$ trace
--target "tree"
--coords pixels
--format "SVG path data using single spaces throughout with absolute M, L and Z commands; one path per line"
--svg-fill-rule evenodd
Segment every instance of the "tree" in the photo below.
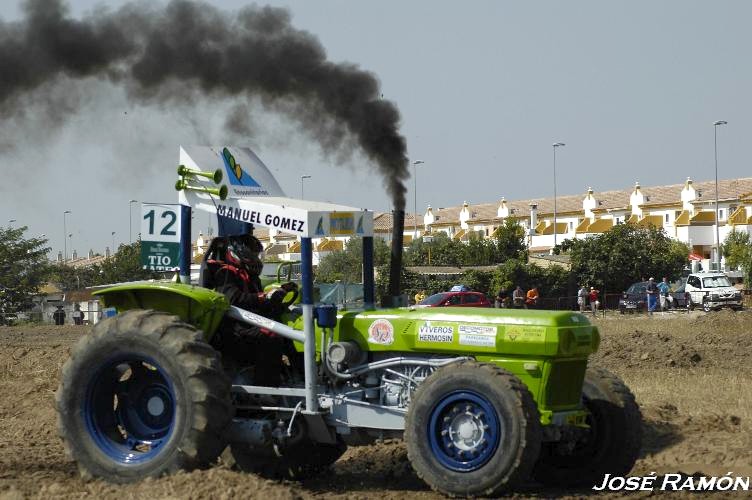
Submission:
M 334 283 L 338 281 L 350 283 L 360 283 L 362 279 L 362 238 L 350 238 L 344 250 L 331 252 L 320 260 L 316 270 L 316 281 L 323 283 Z M 385 241 L 380 238 L 374 238 L 374 267 L 381 266 L 389 262 L 390 250 Z
M 64 291 L 76 290 L 93 286 L 159 278 L 163 276 L 150 270 L 142 269 L 140 257 L 141 251 L 141 241 L 130 244 L 122 244 L 114 254 L 100 263 L 89 266 L 76 268 L 63 264 L 50 265 L 47 280 L 56 284 Z
M 160 274 L 149 270 L 143 269 L 141 263 L 141 242 L 140 240 L 130 244 L 121 244 L 116 252 L 109 258 L 104 260 L 101 265 L 92 267 L 98 275 L 97 284 L 108 284 L 160 278 Z
M 632 283 L 646 277 L 652 276 L 658 279 L 665 276 L 671 279 L 678 278 L 687 261 L 689 250 L 685 244 L 669 238 L 662 229 L 637 227 L 631 224 L 620 224 L 599 235 L 582 239 L 567 240 L 555 250 L 560 251 L 568 251 L 573 271 L 579 283 L 588 284 L 606 291 L 623 291 Z
M 728 265 L 734 268 L 739 268 L 742 272 L 746 289 L 752 287 L 752 240 L 747 232 L 738 232 L 734 230 L 728 234 L 723 246 L 723 254 Z
M 47 254 L 50 249 L 47 245 L 47 240 L 43 238 L 24 238 L 27 226 L 16 228 L 0 228 L 0 309 L 10 313 L 30 308 L 32 304 L 32 298 L 38 293 L 41 286 L 45 281 L 48 266 L 47 261 Z
M 497 251 L 497 262 L 503 262 L 509 259 L 527 260 L 527 248 L 525 242 L 525 229 L 515 220 L 508 217 L 497 230 L 495 236 Z

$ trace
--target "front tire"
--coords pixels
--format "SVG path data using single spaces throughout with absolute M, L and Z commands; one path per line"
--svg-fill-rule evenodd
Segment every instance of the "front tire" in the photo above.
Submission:
M 540 417 L 535 403 L 528 389 L 517 377 L 495 365 L 464 362 L 441 368 L 419 386 L 414 395 L 406 418 L 405 437 L 409 459 L 416 473 L 435 490 L 450 496 L 498 495 L 504 490 L 520 483 L 528 477 L 538 456 L 541 440 Z
M 100 478 L 119 483 L 135 482 L 148 476 L 154 477 L 182 469 L 188 470 L 206 466 L 216 459 L 224 447 L 223 433 L 232 416 L 229 379 L 223 373 L 219 354 L 203 341 L 201 333 L 175 316 L 153 311 L 133 310 L 99 322 L 90 333 L 77 343 L 62 370 L 61 382 L 56 395 L 59 433 L 69 457 L 77 462 L 80 473 L 85 479 Z
M 590 433 L 575 444 L 574 450 L 570 453 L 562 453 L 556 443 L 549 443 L 544 446 L 534 474 L 536 480 L 548 486 L 561 487 L 589 487 L 602 482 L 605 475 L 626 476 L 633 467 L 641 449 L 642 427 L 641 413 L 633 395 L 625 384 L 617 377 L 606 370 L 598 368 L 589 368 L 583 386 L 583 401 L 590 414 L 586 422 L 590 425 Z

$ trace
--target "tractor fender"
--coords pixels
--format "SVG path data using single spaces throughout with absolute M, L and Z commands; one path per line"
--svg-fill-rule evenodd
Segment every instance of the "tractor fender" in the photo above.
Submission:
M 105 307 L 114 307 L 119 314 L 127 310 L 140 309 L 148 309 L 165 312 L 176 315 L 183 321 L 203 331 L 206 341 L 209 341 L 217 329 L 230 304 L 224 295 L 210 289 L 179 283 L 163 283 L 145 282 L 117 285 L 93 292 L 102 302 Z

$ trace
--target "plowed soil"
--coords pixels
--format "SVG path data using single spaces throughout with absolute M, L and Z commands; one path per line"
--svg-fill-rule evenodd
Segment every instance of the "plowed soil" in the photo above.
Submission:
M 328 474 L 303 483 L 267 481 L 253 475 L 234 472 L 221 464 L 209 470 L 180 474 L 121 487 L 98 481 L 82 482 L 75 465 L 66 457 L 56 431 L 53 401 L 60 369 L 71 347 L 89 328 L 37 326 L 33 327 L 0 327 L 0 500 L 28 498 L 258 498 L 405 498 L 438 498 L 413 473 L 401 442 L 390 442 L 350 449 Z M 592 363 L 608 368 L 624 379 L 636 395 L 643 411 L 645 436 L 642 455 L 632 474 L 679 472 L 687 473 L 752 475 L 752 312 L 728 312 L 641 316 L 615 316 L 593 320 L 601 328 L 602 344 Z M 588 495 L 588 491 L 544 490 L 533 484 L 516 493 L 526 496 L 552 497 Z

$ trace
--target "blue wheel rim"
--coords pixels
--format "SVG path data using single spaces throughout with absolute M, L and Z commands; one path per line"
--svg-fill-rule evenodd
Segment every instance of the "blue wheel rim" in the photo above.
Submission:
M 139 355 L 121 355 L 104 363 L 95 371 L 86 391 L 82 409 L 86 430 L 99 449 L 112 460 L 123 465 L 142 464 L 154 459 L 164 448 L 174 431 L 176 406 L 173 386 L 162 368 L 152 359 Z
M 494 408 L 486 398 L 473 391 L 455 391 L 442 398 L 431 411 L 427 430 L 430 447 L 436 459 L 445 467 L 451 470 L 461 472 L 471 472 L 480 468 L 487 463 L 497 450 L 503 433 L 501 423 Z

